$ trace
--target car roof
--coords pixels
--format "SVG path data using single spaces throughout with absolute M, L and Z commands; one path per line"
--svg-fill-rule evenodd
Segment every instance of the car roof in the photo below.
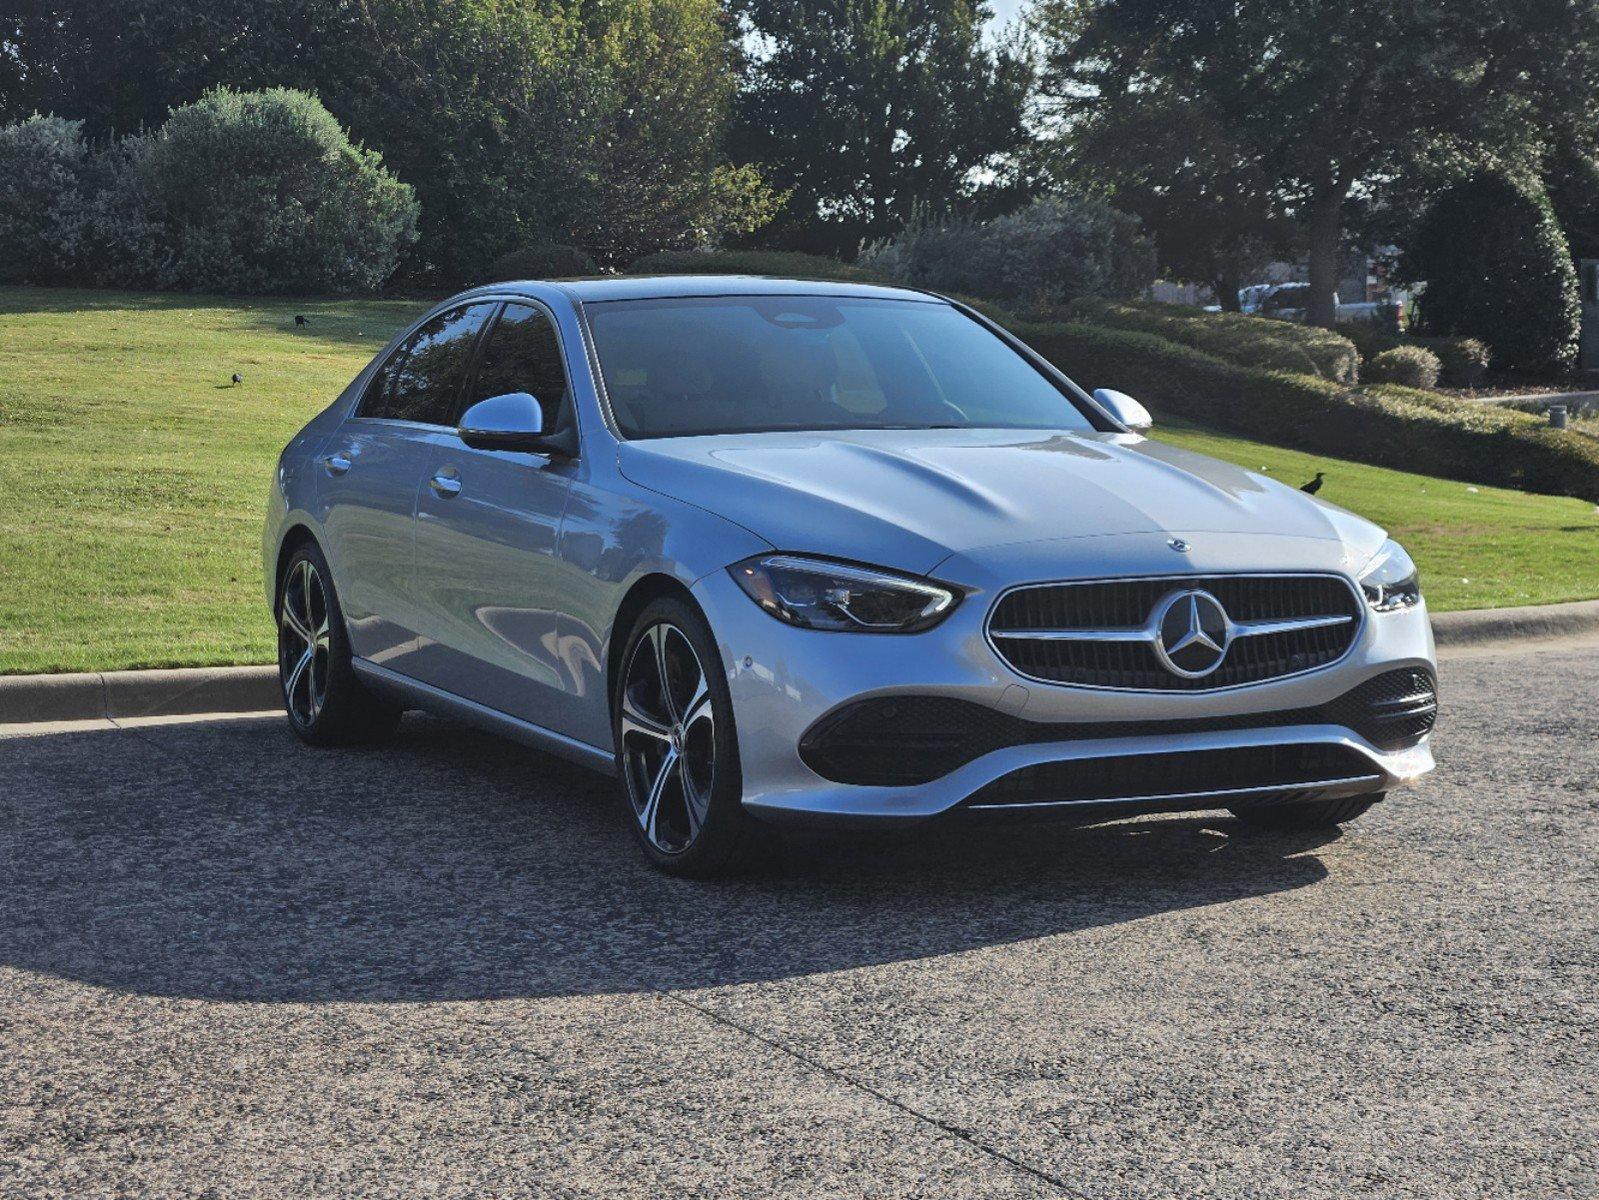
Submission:
M 914 289 L 830 280 L 813 280 L 746 275 L 644 275 L 549 281 L 547 285 L 559 289 L 578 302 L 740 295 L 782 295 L 845 296 L 927 302 L 938 302 L 940 298 Z

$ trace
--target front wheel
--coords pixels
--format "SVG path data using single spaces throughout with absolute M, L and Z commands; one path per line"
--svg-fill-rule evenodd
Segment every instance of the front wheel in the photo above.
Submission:
M 1310 802 L 1234 808 L 1229 811 L 1244 824 L 1258 828 L 1274 830 L 1302 830 L 1331 828 L 1356 819 L 1384 798 L 1384 792 Z
M 626 643 L 612 705 L 615 746 L 626 816 L 647 857 L 657 867 L 675 874 L 705 877 L 725 873 L 745 861 L 759 839 L 758 823 L 743 809 L 739 756 L 730 695 L 715 642 L 707 623 L 694 607 L 673 597 L 652 602 L 638 617 Z

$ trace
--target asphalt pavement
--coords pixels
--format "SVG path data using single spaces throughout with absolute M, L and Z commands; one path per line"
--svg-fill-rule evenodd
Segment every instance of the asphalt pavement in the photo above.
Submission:
M 1323 1198 L 1595 1197 L 1599 1181 L 1599 648 L 1477 651 L 1444 663 L 1437 774 L 1336 835 L 1251 835 L 1225 816 L 1137 819 L 1088 829 L 943 827 L 909 837 L 802 841 L 731 883 L 685 883 L 650 872 L 629 842 L 608 780 L 446 723 L 412 716 L 385 751 L 309 751 L 276 719 L 189 720 L 37 730 L 0 739 L 0 1195 L 8 1197 L 499 1196 Z

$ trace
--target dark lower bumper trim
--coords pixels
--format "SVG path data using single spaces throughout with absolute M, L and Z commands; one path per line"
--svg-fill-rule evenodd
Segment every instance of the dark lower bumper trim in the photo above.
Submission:
M 1082 799 L 1024 801 L 1007 803 L 972 803 L 965 806 L 968 811 L 1004 811 L 1062 809 L 1093 809 L 1102 807 L 1149 806 L 1156 808 L 1179 806 L 1197 809 L 1227 807 L 1233 802 L 1290 794 L 1315 793 L 1316 797 L 1356 794 L 1380 789 L 1382 781 L 1381 775 L 1369 775 L 1283 784 L 1201 791 Z

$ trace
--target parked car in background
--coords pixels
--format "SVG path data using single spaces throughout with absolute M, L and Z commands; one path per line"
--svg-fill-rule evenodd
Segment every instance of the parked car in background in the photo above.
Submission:
M 1305 282 L 1289 282 L 1273 285 L 1256 285 L 1240 290 L 1240 311 L 1301 323 L 1306 320 L 1310 285 Z M 1407 325 L 1404 303 L 1395 297 L 1356 303 L 1345 303 L 1335 294 L 1334 300 L 1338 323 L 1371 323 L 1389 332 L 1402 333 Z
M 1319 827 L 1345 822 L 1430 769 L 1435 676 L 1432 635 L 1413 562 L 1379 527 L 1267 477 L 1144 438 L 1150 414 L 1117 391 L 1087 392 L 975 310 L 911 289 L 735 277 L 639 277 L 493 284 L 443 302 L 404 332 L 282 452 L 263 530 L 266 594 L 279 628 L 282 695 L 294 732 L 312 745 L 379 740 L 407 707 L 447 713 L 617 775 L 620 808 L 648 859 L 666 870 L 707 875 L 733 863 L 772 821 L 878 828 L 927 820 L 1044 813 L 1091 821 L 1130 813 L 1223 809 L 1262 827 Z

